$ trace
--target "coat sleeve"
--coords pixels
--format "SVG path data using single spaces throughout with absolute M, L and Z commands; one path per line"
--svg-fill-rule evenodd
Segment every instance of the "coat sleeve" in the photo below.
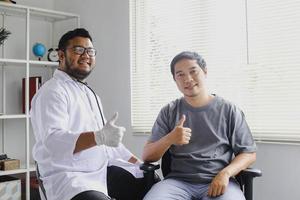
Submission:
M 37 142 L 40 142 L 44 147 L 47 152 L 50 156 L 50 159 L 59 160 L 73 156 L 73 152 L 75 148 L 76 143 L 80 133 L 71 133 L 68 129 L 68 122 L 69 118 L 68 109 L 68 100 L 67 95 L 65 95 L 61 92 L 48 90 L 41 93 L 34 98 L 32 102 L 31 115 L 31 120 Z

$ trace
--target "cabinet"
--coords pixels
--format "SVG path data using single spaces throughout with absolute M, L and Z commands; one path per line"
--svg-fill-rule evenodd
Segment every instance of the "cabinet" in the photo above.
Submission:
M 22 181 L 23 199 L 30 200 L 30 180 L 32 175 L 35 174 L 35 167 L 31 152 L 34 141 L 34 137 L 30 121 L 29 108 L 29 77 L 34 76 L 42 76 L 42 83 L 51 78 L 53 70 L 58 66 L 58 63 L 47 61 L 47 52 L 40 61 L 33 55 L 32 50 L 33 45 L 38 42 L 44 44 L 47 50 L 53 47 L 57 47 L 58 41 L 62 34 L 69 30 L 79 27 L 79 16 L 75 14 L 55 11 L 19 5 L 4 3 L 0 2 L 0 21 L 1 27 L 4 27 L 12 33 L 0 48 L 0 152 L 5 153 L 12 158 L 19 159 L 21 164 L 21 169 L 4 171 L 0 171 L 0 177 L 7 175 L 19 177 Z M 25 114 L 22 113 L 22 78 L 25 78 Z

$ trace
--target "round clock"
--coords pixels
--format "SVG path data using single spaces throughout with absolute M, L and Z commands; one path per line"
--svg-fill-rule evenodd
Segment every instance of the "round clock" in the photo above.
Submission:
M 59 49 L 50 48 L 48 51 L 48 56 L 47 57 L 48 61 L 57 62 L 59 61 L 58 50 Z

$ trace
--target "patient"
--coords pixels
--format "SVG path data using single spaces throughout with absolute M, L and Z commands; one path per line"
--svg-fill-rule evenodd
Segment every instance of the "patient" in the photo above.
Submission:
M 242 192 L 233 177 L 254 162 L 256 158 L 256 146 L 242 111 L 236 106 L 228 101 L 217 95 L 209 94 L 206 83 L 207 75 L 207 68 L 206 63 L 202 57 L 195 52 L 182 52 L 173 58 L 171 65 L 171 72 L 174 80 L 183 96 L 171 102 L 161 109 L 152 129 L 152 134 L 144 148 L 143 157 L 144 161 L 156 161 L 160 159 L 167 150 L 169 150 L 172 158 L 171 171 L 164 180 L 154 185 L 144 199 L 149 200 L 167 200 L 171 199 L 182 200 L 194 199 L 205 200 L 241 200 L 245 199 Z

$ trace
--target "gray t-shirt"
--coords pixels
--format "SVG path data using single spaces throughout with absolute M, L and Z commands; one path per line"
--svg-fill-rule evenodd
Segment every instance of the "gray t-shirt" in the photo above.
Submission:
M 183 145 L 172 145 L 170 148 L 171 157 L 172 157 L 171 171 L 166 178 L 170 177 L 190 182 L 209 183 L 216 174 L 230 163 L 234 155 L 244 152 L 256 152 L 256 145 L 254 141 L 249 128 L 245 120 L 243 112 L 231 103 L 216 95 L 209 104 L 202 107 L 195 108 L 190 105 L 182 98 L 176 100 L 163 107 L 160 112 L 152 129 L 152 134 L 149 139 L 150 143 L 156 141 L 171 132 L 177 124 L 183 114 L 187 117 L 183 127 L 189 127 L 192 131 L 192 135 L 189 144 Z

